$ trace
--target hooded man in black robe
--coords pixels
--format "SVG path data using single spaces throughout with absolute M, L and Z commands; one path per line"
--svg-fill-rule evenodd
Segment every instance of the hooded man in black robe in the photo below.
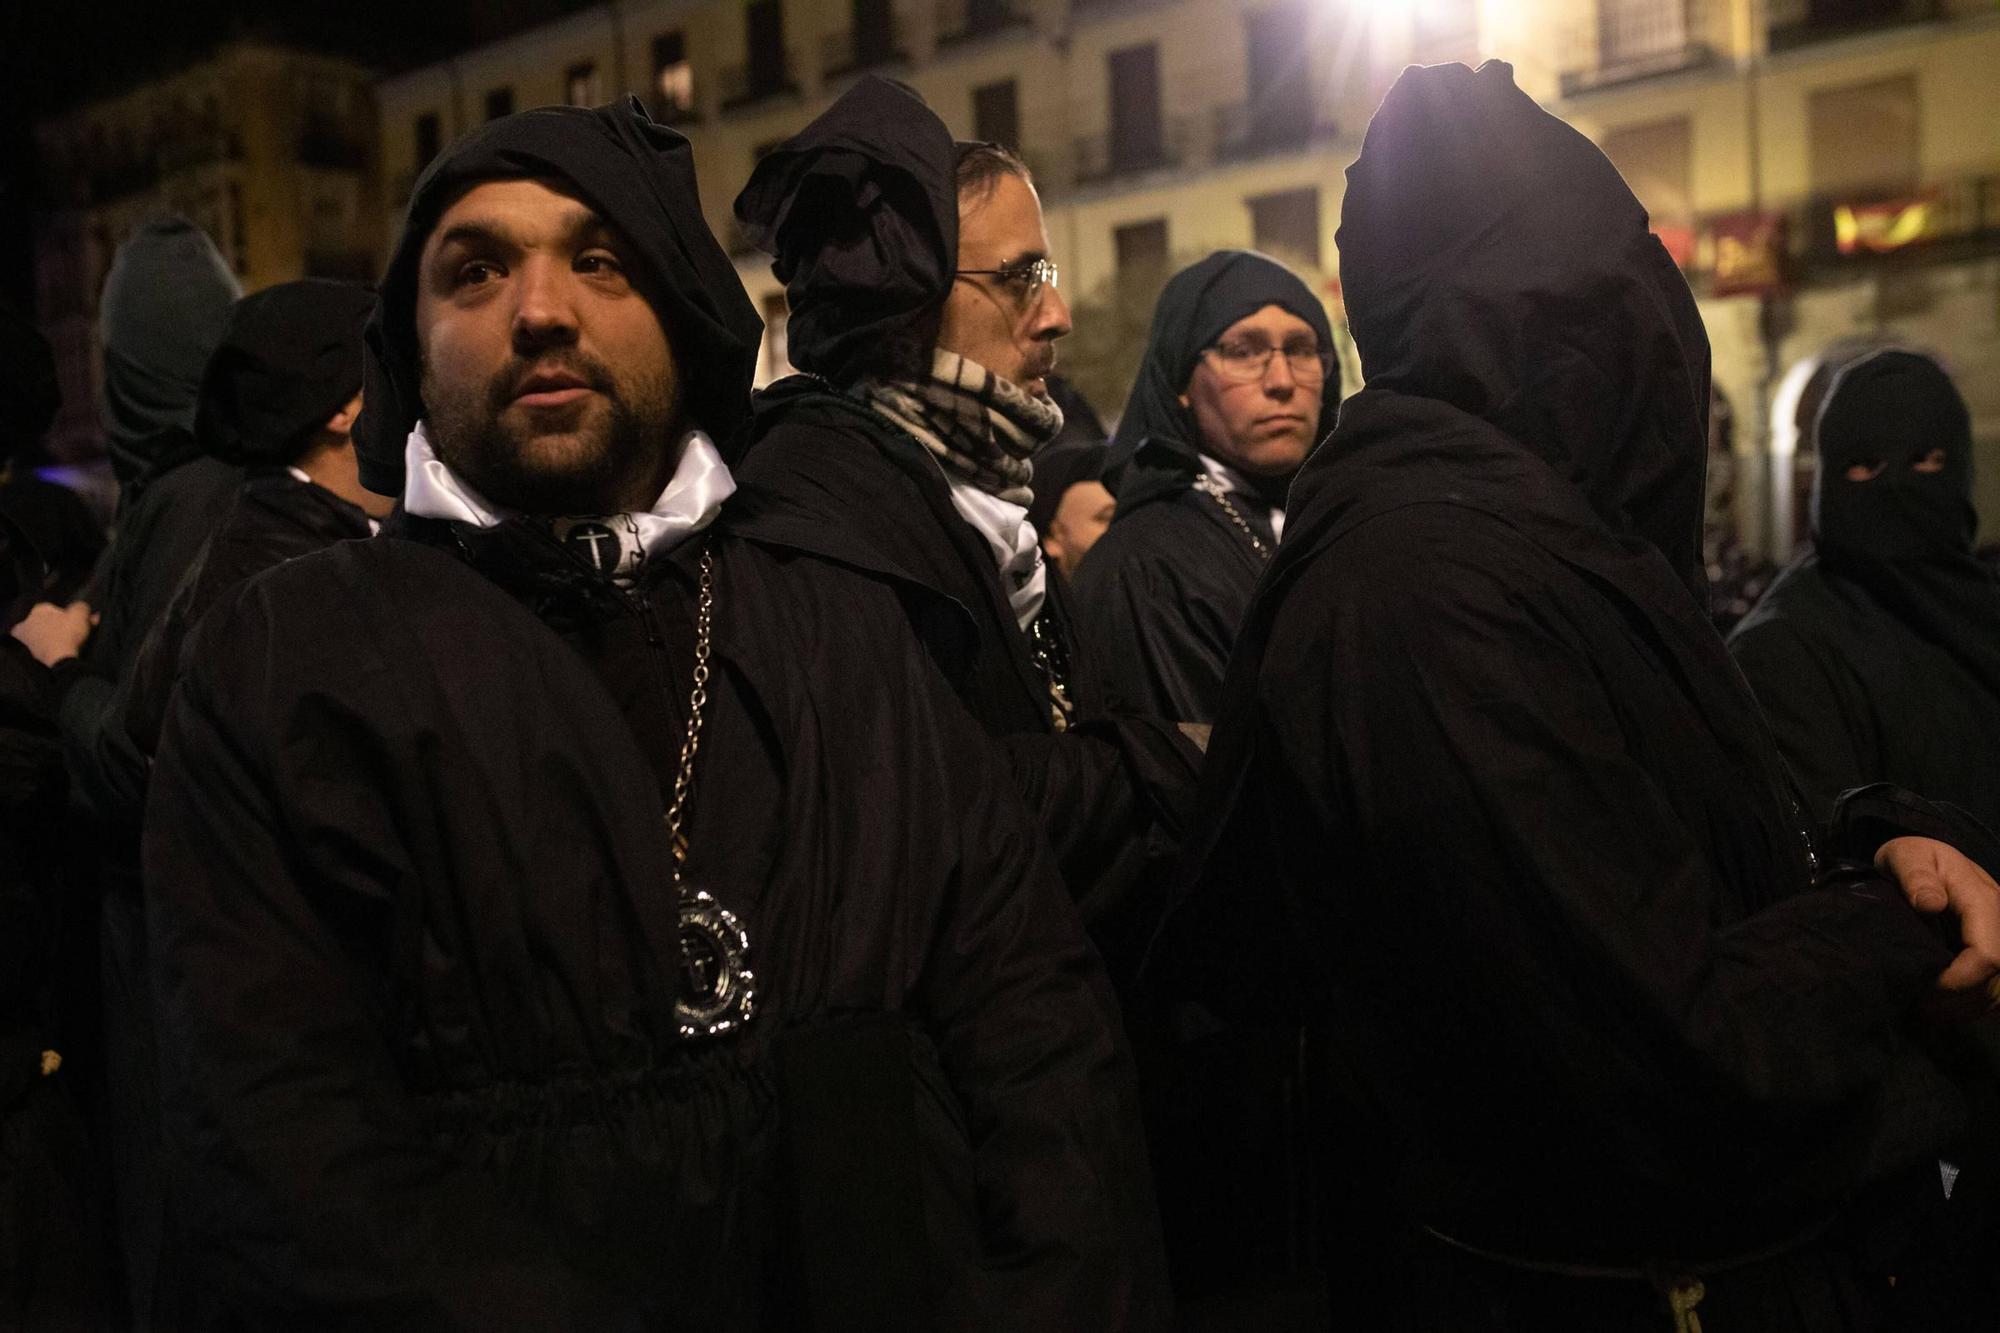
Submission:
M 1323 305 L 1299 278 L 1275 260 L 1247 251 L 1218 251 L 1174 276 L 1161 292 L 1139 376 L 1112 442 L 1117 510 L 1110 529 L 1073 580 L 1080 632 L 1102 669 L 1108 702 L 1116 708 L 1204 723 L 1212 723 L 1234 638 L 1256 584 L 1283 534 L 1285 490 L 1312 447 L 1332 426 L 1341 384 L 1330 324 Z
M 746 234 L 770 254 L 789 298 L 788 355 L 805 373 L 760 393 L 741 479 L 745 509 L 801 546 L 871 574 L 896 590 L 919 637 L 983 731 L 1006 741 L 1020 783 L 1058 855 L 1066 879 L 1094 926 L 1129 898 L 1150 860 L 1170 847 L 1200 756 L 1169 721 L 1108 717 L 1028 515 L 1033 459 L 1064 424 L 1045 384 L 1069 324 L 1035 190 L 1020 160 L 989 144 L 956 144 L 943 123 L 908 87 L 866 76 L 812 124 L 763 158 L 734 207 Z
M 123 679 L 146 634 L 234 497 L 241 469 L 207 456 L 192 434 L 202 375 L 243 290 L 210 238 L 186 218 L 171 215 L 143 222 L 115 254 L 100 305 L 103 358 L 103 421 L 120 495 L 114 542 L 94 587 L 84 595 L 100 617 L 84 657 L 97 686 L 72 690 L 65 700 L 65 729 L 73 733 L 89 724 L 108 702 L 111 684 Z
M 134 1327 L 176 1326 L 181 1284 L 171 1255 L 163 1257 L 159 1106 L 139 840 L 148 777 L 186 642 L 201 617 L 223 594 L 264 569 L 333 542 L 370 536 L 373 512 L 386 515 L 391 505 L 360 487 L 350 434 L 360 401 L 363 327 L 375 304 L 372 290 L 358 284 L 306 279 L 273 287 L 239 300 L 203 376 L 194 430 L 206 456 L 243 472 L 245 480 L 150 632 L 81 756 L 72 737 L 71 769 L 78 797 L 100 816 L 102 974 L 110 1150 L 129 1315 Z
M 1815 434 L 1820 463 L 1813 499 L 1812 548 L 1789 567 L 1730 639 L 1730 646 L 1767 715 L 1780 750 L 1822 815 L 1843 791 L 1881 780 L 1961 805 L 1990 829 L 2000 830 L 2000 768 L 1993 751 L 2000 734 L 2000 579 L 1973 554 L 1978 522 L 1972 502 L 1970 417 L 1945 370 L 1917 353 L 1887 349 L 1844 368 L 1821 407 Z
M 2000 955 L 2000 888 L 1948 846 L 1887 834 L 1948 828 L 1943 812 L 1889 792 L 1856 798 L 1830 837 L 1817 836 L 1795 805 L 1758 710 L 1706 616 L 1699 544 L 1709 351 L 1692 297 L 1631 193 L 1597 148 L 1527 99 L 1498 62 L 1407 70 L 1387 96 L 1349 173 L 1339 242 L 1348 313 L 1367 379 L 1291 489 L 1287 535 L 1240 635 L 1203 790 L 1217 817 L 1196 845 L 1204 876 L 1161 948 L 1162 981 L 1231 1014 L 1308 1022 L 1325 1054 L 1312 1123 L 1323 1138 L 1325 1247 L 1335 1313 L 1366 1329 L 1821 1330 L 1875 1327 L 1894 1277 L 1910 1279 L 1916 1227 L 1944 1206 L 1936 1155 L 1962 1114 L 1958 1095 L 1916 1046 L 1916 1010 L 1936 986 L 1983 1003 Z M 1956 959 L 1929 916 L 1950 901 L 1972 946 Z M 1907 895 L 1870 864 L 1878 856 L 1901 872 Z
M 222 599 L 199 627 L 166 729 L 149 799 L 146 846 L 172 1208 L 221 1302 L 249 1326 L 556 1328 L 1122 1328 L 1162 1323 L 1157 1251 L 1126 1059 L 1103 974 L 1000 759 L 970 725 L 879 583 L 716 520 L 734 486 L 724 451 L 746 414 L 759 325 L 727 259 L 702 222 L 688 142 L 630 104 L 596 110 L 544 108 L 488 123 L 438 158 L 419 181 L 371 323 L 360 445 L 363 481 L 402 502 L 383 535 L 292 559 Z

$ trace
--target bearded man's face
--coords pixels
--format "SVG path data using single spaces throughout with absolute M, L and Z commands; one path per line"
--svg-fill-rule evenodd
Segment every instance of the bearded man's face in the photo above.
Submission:
M 523 179 L 485 182 L 470 189 L 445 211 L 428 237 L 420 263 L 416 319 L 427 430 L 442 461 L 495 504 L 527 513 L 586 514 L 648 508 L 664 488 L 675 464 L 681 394 L 677 366 L 665 331 L 651 306 L 632 285 L 623 238 L 587 205 L 551 182 Z

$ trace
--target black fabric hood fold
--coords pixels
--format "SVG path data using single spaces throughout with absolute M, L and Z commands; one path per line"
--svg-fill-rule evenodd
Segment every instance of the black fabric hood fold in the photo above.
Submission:
M 1180 401 L 1201 353 L 1234 323 L 1273 304 L 1308 322 L 1326 349 L 1335 346 L 1325 307 L 1299 277 L 1278 261 L 1252 251 L 1225 250 L 1213 253 L 1170 278 L 1157 303 L 1139 375 L 1112 440 L 1108 471 L 1115 479 L 1120 515 L 1185 489 L 1200 472 L 1201 437 L 1190 412 Z M 1322 386 L 1320 436 L 1331 430 L 1341 394 L 1339 363 Z
M 942 305 L 951 288 L 957 253 L 956 143 L 946 126 L 913 89 L 871 74 L 862 78 L 807 127 L 764 157 L 735 201 L 734 212 L 747 239 L 773 258 L 773 274 L 785 284 L 788 303 L 787 347 L 793 365 L 839 383 L 849 379 L 854 365 L 883 338 Z
M 367 331 L 363 410 L 354 434 L 364 485 L 384 495 L 401 493 L 407 435 L 424 414 L 415 323 L 418 266 L 426 240 L 437 219 L 465 190 L 489 180 L 540 179 L 559 182 L 617 229 L 632 249 L 634 283 L 666 328 L 679 370 L 689 417 L 729 455 L 738 427 L 748 418 L 749 392 L 763 327 L 731 263 L 703 220 L 689 141 L 678 132 L 651 120 L 636 98 L 598 108 L 546 107 L 493 120 L 469 133 L 434 160 L 415 185 L 401 238 L 388 265 Z
M 1529 449 L 1576 488 L 1612 532 L 1639 537 L 1660 551 L 1705 607 L 1707 587 L 1700 546 L 1709 398 L 1709 344 L 1692 296 L 1630 189 L 1597 147 L 1515 87 L 1509 65 L 1495 60 L 1474 71 L 1458 64 L 1406 70 L 1381 104 L 1352 167 L 1337 242 L 1351 330 L 1361 357 L 1367 392 L 1405 394 L 1440 401 L 1491 424 Z
M 194 434 L 210 455 L 238 465 L 288 464 L 298 457 L 320 427 L 360 391 L 362 380 L 362 334 L 376 300 L 372 289 L 357 283 L 314 278 L 270 287 L 239 300 L 205 373 Z

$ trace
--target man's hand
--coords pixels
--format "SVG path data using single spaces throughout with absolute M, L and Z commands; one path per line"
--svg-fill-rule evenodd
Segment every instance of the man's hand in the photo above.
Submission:
M 1882 845 L 1875 857 L 1875 865 L 1896 880 L 1912 905 L 1923 913 L 1936 914 L 1949 910 L 1957 917 L 1963 948 L 1938 979 L 1936 1000 L 1942 1016 L 1974 1017 L 2000 1004 L 2000 885 L 1979 866 L 1947 843 L 1923 837 L 1898 837 Z
M 37 604 L 10 631 L 44 667 L 52 667 L 79 654 L 97 619 L 88 603 L 78 601 L 65 608 L 46 602 Z

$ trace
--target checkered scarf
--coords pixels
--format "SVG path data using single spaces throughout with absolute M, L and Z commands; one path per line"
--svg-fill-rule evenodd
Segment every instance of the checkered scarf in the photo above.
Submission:
M 934 454 L 946 472 L 1004 500 L 1024 506 L 1031 505 L 1032 456 L 1063 428 L 1062 410 L 1049 398 L 1032 394 L 958 354 L 939 348 L 934 351 L 931 376 L 923 381 L 865 379 L 855 392 L 875 411 L 919 440 Z

